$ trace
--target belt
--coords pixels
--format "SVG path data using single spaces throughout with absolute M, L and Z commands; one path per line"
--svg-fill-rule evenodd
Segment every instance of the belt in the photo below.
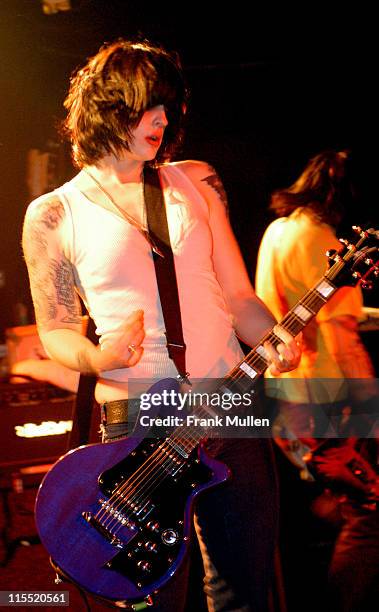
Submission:
M 108 425 L 112 424 L 127 423 L 128 419 L 128 400 L 126 399 L 124 400 L 118 400 L 107 402 L 102 405 L 102 420 L 104 424 Z

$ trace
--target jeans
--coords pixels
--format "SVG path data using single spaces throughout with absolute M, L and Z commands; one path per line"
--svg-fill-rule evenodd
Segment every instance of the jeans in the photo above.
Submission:
M 194 525 L 204 565 L 204 591 L 209 612 L 266 612 L 268 608 L 268 595 L 272 581 L 274 553 L 277 533 L 278 505 L 277 478 L 270 439 L 210 439 L 207 444 L 207 453 L 228 465 L 233 475 L 227 482 L 207 491 L 198 498 L 195 509 Z M 164 612 L 181 612 L 186 609 L 189 555 L 179 571 L 159 593 L 153 610 Z M 103 442 L 124 437 L 126 425 L 122 424 L 107 425 L 103 423 Z

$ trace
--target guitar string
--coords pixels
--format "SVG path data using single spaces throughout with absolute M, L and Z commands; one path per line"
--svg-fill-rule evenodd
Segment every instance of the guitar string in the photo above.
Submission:
M 138 471 L 140 471 L 144 467 L 141 474 L 151 467 L 149 464 L 155 460 L 154 455 L 161 453 L 161 457 L 153 464 L 153 468 L 155 468 L 159 465 L 164 468 L 172 464 L 173 468 L 178 466 L 172 458 L 173 450 L 172 445 L 168 445 L 167 440 L 163 440 L 154 453 L 143 464 Z M 116 501 L 119 497 L 120 493 L 123 494 L 127 491 L 127 485 L 134 485 L 133 476 L 132 478 L 125 482 L 122 486 L 117 488 L 114 492 L 108 503 Z M 127 498 L 128 504 L 137 502 L 140 506 L 144 504 L 147 498 L 138 499 L 140 500 Z M 154 476 L 153 482 L 157 483 L 157 474 L 160 475 L 156 469 L 155 471 L 151 470 L 147 472 L 147 476 Z M 162 452 L 164 452 L 164 445 L 167 444 L 167 451 L 171 452 L 171 456 L 162 456 Z M 101 508 L 95 518 L 103 519 L 108 510 L 103 511 L 103 516 L 101 516 Z M 124 504 L 124 500 L 122 498 L 115 507 L 116 509 Z M 171 474 L 166 470 L 160 474 L 165 478 Z M 146 486 L 144 491 L 143 487 L 139 492 L 146 493 Z M 112 517 L 107 517 L 108 519 L 112 519 Z M 135 477 L 134 481 L 137 482 Z M 145 475 L 145 481 L 146 479 L 146 473 Z
M 152 474 L 150 463 L 155 462 L 154 466 L 161 465 L 161 467 L 169 466 L 170 464 L 175 465 L 175 463 L 172 458 L 162 454 L 165 441 L 159 443 L 152 455 L 150 455 L 140 467 L 138 472 L 140 472 L 139 477 L 143 476 L 144 479 Z M 119 505 L 124 503 L 124 499 L 119 499 L 120 495 L 125 496 L 126 493 L 134 492 L 132 488 L 134 483 L 141 484 L 143 479 L 138 483 L 138 478 L 133 477 L 137 474 L 133 474 L 132 478 L 115 489 L 112 496 L 109 501 L 119 501 Z M 136 503 L 137 505 L 141 505 L 142 499 L 138 500 L 130 498 L 126 499 L 128 503 Z M 164 473 L 168 475 L 167 469 Z M 169 450 L 168 445 L 166 450 Z M 117 503 L 115 507 L 117 510 Z
M 152 479 L 149 489 L 145 489 L 145 499 L 140 499 L 139 504 L 142 509 L 149 501 L 149 497 L 150 493 L 154 490 L 166 479 L 170 476 L 170 472 L 164 471 L 165 472 L 159 471 L 155 477 L 153 481 Z M 128 518 L 132 518 L 132 515 L 130 514 L 129 509 L 127 509 L 129 516 L 127 514 L 123 514 L 123 516 L 127 516 Z M 116 533 L 123 525 L 118 524 Z
M 118 497 L 120 493 L 122 494 L 128 492 L 134 493 L 133 485 L 140 485 L 148 477 L 156 474 L 151 472 L 151 468 L 153 469 L 157 466 L 165 468 L 172 464 L 172 467 L 177 467 L 175 460 L 175 454 L 181 459 L 180 455 L 169 443 L 166 439 L 158 446 L 154 452 L 139 468 L 133 475 L 131 478 L 126 481 L 119 487 L 115 489 L 114 496 L 111 497 L 109 501 L 112 502 L 114 497 Z M 135 501 L 133 498 L 128 500 L 130 503 Z M 144 491 L 142 488 L 141 490 L 142 494 Z
M 320 282 L 312 288 L 302 299 L 298 301 L 290 312 L 286 314 L 280 323 L 285 329 L 291 333 L 291 329 L 294 324 L 300 324 L 302 330 L 323 305 L 327 302 L 329 298 L 322 298 L 316 288 Z M 306 323 L 300 322 L 298 317 L 291 312 L 300 304 L 307 307 L 312 312 L 312 316 L 308 319 Z M 345 266 L 345 262 L 342 260 L 335 263 L 325 276 L 326 280 L 331 282 L 331 277 L 335 278 L 341 269 Z M 241 364 L 244 360 L 249 365 L 253 365 L 260 361 L 265 361 L 260 355 L 256 356 L 254 348 L 252 356 L 248 355 L 246 359 L 242 360 Z M 260 344 L 262 344 L 272 336 L 276 337 L 271 330 L 262 340 Z M 236 378 L 243 378 L 247 375 L 240 370 L 237 374 Z M 233 372 L 239 369 L 239 363 L 233 370 Z M 258 373 L 263 373 L 259 368 L 258 369 Z M 314 313 L 313 309 L 316 307 L 318 307 Z M 319 305 L 320 299 L 322 303 Z
M 299 301 L 305 305 L 309 305 L 309 307 L 312 311 L 312 309 L 310 305 L 318 307 L 316 311 L 309 320 L 316 314 L 323 304 L 327 302 L 329 298 L 323 299 L 320 295 L 316 295 L 315 290 L 311 290 L 310 297 Z M 297 317 L 292 317 L 291 321 L 291 313 L 289 313 L 289 316 L 284 318 L 282 324 L 287 317 L 286 326 L 286 330 L 290 328 L 292 324 L 297 323 L 297 327 L 300 324 L 303 328 L 306 325 L 299 321 Z M 273 332 L 270 332 L 267 336 L 268 338 L 272 338 L 278 342 L 281 340 L 277 338 Z M 165 479 L 169 474 L 166 472 L 163 476 Z M 170 459 L 163 462 L 169 465 Z M 169 448 L 170 452 L 172 453 L 172 447 Z M 183 435 L 181 435 L 179 439 L 183 439 Z M 264 338 L 261 343 L 265 342 Z M 334 294 L 334 290 L 330 297 Z M 198 442 L 196 439 L 196 443 Z M 175 461 L 173 464 L 175 465 Z M 252 356 L 255 357 L 255 355 Z
M 293 329 L 293 325 L 301 325 L 301 329 L 305 327 L 308 322 L 313 318 L 318 311 L 330 298 L 335 291 L 326 298 L 323 298 L 314 287 L 304 298 L 295 304 L 294 308 L 288 313 L 285 316 L 279 324 L 283 326 L 288 331 L 291 333 L 291 329 L 296 333 L 296 329 L 294 330 Z M 306 323 L 299 321 L 298 317 L 292 313 L 293 309 L 299 304 L 307 307 L 312 312 L 312 316 L 308 319 Z M 274 334 L 270 331 L 262 340 L 261 345 Z M 251 359 L 250 357 L 242 361 L 247 361 L 247 363 L 252 364 L 255 357 L 255 353 Z M 257 361 L 262 359 L 260 355 L 258 355 Z M 245 376 L 241 371 L 241 376 Z M 316 311 L 313 310 L 316 306 Z
M 148 489 L 145 488 L 144 492 L 145 494 L 145 498 L 139 500 L 139 504 L 142 508 L 149 500 L 149 496 L 152 490 L 153 490 L 163 482 L 169 475 L 170 477 L 170 473 L 166 471 L 164 472 L 160 471 L 162 472 L 157 472 L 158 475 L 155 474 L 155 476 L 153 480 L 150 479 L 150 488 Z M 123 525 L 118 525 L 118 531 L 122 526 Z M 176 466 L 177 468 L 176 464 L 172 464 Z
M 178 447 L 183 446 L 185 442 L 190 442 L 190 446 L 185 446 L 187 451 L 192 452 L 195 447 L 194 445 L 200 442 L 204 438 L 204 434 L 191 438 L 188 434 L 183 434 L 183 430 L 178 428 L 169 438 L 164 439 L 156 451 L 150 458 L 154 461 L 159 452 L 158 460 L 152 467 L 153 469 L 156 465 L 165 468 L 171 465 L 174 468 L 179 467 L 175 460 L 178 459 L 183 463 L 183 458 L 177 450 L 170 444 L 170 440 L 179 442 Z M 136 479 L 131 478 L 123 484 L 117 492 L 117 493 L 134 492 L 133 485 L 142 483 Z M 147 460 L 144 465 L 144 469 L 139 476 L 142 475 L 146 481 L 146 477 L 155 476 L 155 473 L 151 473 L 151 471 L 147 471 L 150 467 Z M 140 492 L 145 493 L 146 491 L 140 488 Z M 131 498 L 131 501 L 135 502 L 135 498 Z
M 157 479 L 155 479 L 155 485 L 160 484 L 160 482 L 168 476 L 170 475 L 170 474 L 166 472 L 163 474 L 161 474 L 161 478 L 157 481 Z M 163 464 L 161 459 L 160 458 L 160 462 L 163 467 L 164 467 L 170 464 L 170 460 L 168 459 L 163 461 Z M 150 493 L 151 487 L 150 486 L 150 491 L 145 485 L 145 489 L 142 488 L 142 493 L 146 494 Z M 145 498 L 140 499 L 138 503 L 145 502 L 146 498 L 147 499 L 145 494 Z M 177 436 L 177 438 L 179 437 L 179 439 L 183 437 L 183 433 L 179 436 Z M 175 462 L 171 461 L 172 465 L 176 466 Z M 172 447 L 170 447 L 169 450 L 172 454 Z M 157 468 L 154 464 L 153 467 Z M 155 473 L 152 474 L 156 474 L 156 470 L 155 469 Z M 141 494 L 141 490 L 139 493 Z
M 172 461 L 169 456 L 166 461 L 165 457 L 162 463 L 162 458 L 159 459 L 160 467 L 164 467 L 168 466 L 171 462 L 174 467 L 175 465 L 175 461 Z M 308 303 L 308 302 L 312 303 L 312 298 L 317 296 L 310 295 L 311 299 L 307 301 L 303 299 L 303 303 Z M 147 493 L 148 493 L 148 488 L 147 490 L 142 488 L 139 492 L 140 494 Z M 320 300 L 319 296 L 318 295 L 317 297 L 314 301 L 319 304 Z M 126 485 L 122 484 L 124 485 L 121 488 L 121 492 L 126 489 Z M 140 503 L 145 501 L 146 497 L 138 501 L 139 505 Z M 299 323 L 298 319 L 294 318 L 293 317 L 293 322 Z M 134 483 L 129 481 L 128 484 L 130 489 L 130 484 L 132 487 Z M 281 340 L 277 338 L 275 335 L 276 334 L 272 334 L 279 342 Z M 130 502 L 134 503 L 134 499 L 133 498 L 129 500 Z M 153 469 L 156 468 L 156 464 L 153 463 Z M 272 333 L 270 333 L 266 335 L 269 338 L 271 334 Z M 168 450 L 172 453 L 172 447 Z M 138 483 L 138 479 L 134 479 L 137 483 Z M 152 461 L 154 461 L 154 459 L 152 456 Z M 290 321 L 287 321 L 287 326 L 289 322 Z M 145 475 L 145 479 L 146 481 L 146 477 Z M 149 483 L 145 483 L 145 485 L 147 484 Z M 255 355 L 252 356 L 255 357 Z M 150 475 L 149 472 L 148 475 Z M 310 308 L 310 303 L 309 306 Z M 145 470 L 146 472 L 146 467 Z M 153 474 L 154 476 L 154 471 Z
M 312 311 L 310 304 L 313 304 L 312 299 L 314 297 L 314 301 L 318 311 L 321 306 L 328 300 L 326 298 L 324 303 L 321 297 L 321 305 L 320 302 L 320 296 L 316 296 L 312 290 L 310 294 L 310 298 L 307 303 L 307 301 L 303 299 L 302 301 L 304 304 L 308 304 Z M 286 329 L 290 330 L 292 325 L 297 324 L 297 328 L 301 324 L 297 318 L 293 316 L 291 321 L 291 315 L 286 319 L 286 316 L 283 321 L 283 325 Z M 173 450 L 171 447 L 168 452 L 171 452 L 171 458 L 169 454 L 168 459 L 163 458 L 163 464 L 162 461 L 162 456 L 159 460 L 162 466 L 169 465 L 170 461 L 174 464 L 176 463 L 171 460 Z M 272 339 L 278 343 L 281 340 L 277 338 L 273 332 L 270 332 L 267 336 L 268 339 Z M 253 350 L 252 360 L 249 362 L 253 363 L 256 358 L 255 351 Z M 242 373 L 237 372 L 236 378 L 243 377 Z M 154 453 L 152 457 L 150 457 L 150 463 L 154 463 Z M 164 443 L 158 447 L 158 450 L 162 451 L 163 446 L 164 448 Z M 129 480 L 129 485 L 134 485 L 133 481 Z M 138 478 L 134 478 L 134 482 L 138 482 Z M 164 478 L 168 476 L 167 470 Z M 188 438 L 191 442 L 191 436 L 188 436 Z M 263 338 L 262 343 L 266 342 Z M 126 487 L 124 484 L 121 489 Z M 231 372 L 235 373 L 236 369 Z M 149 471 L 154 474 L 153 470 Z M 147 468 L 144 469 L 145 473 Z M 303 328 L 306 325 L 302 325 Z M 264 358 L 262 362 L 265 362 Z M 146 488 L 144 492 L 147 492 Z M 144 463 L 149 463 L 148 461 Z M 183 436 L 180 437 L 183 439 Z M 146 481 L 146 475 L 145 478 Z M 196 442 L 197 444 L 197 439 Z
M 300 332 L 305 326 L 296 315 L 290 317 L 287 316 L 279 323 L 282 327 L 291 333 L 297 333 L 297 328 L 293 329 L 293 325 L 301 325 Z M 241 365 L 244 361 L 249 365 L 256 365 L 260 362 L 264 362 L 266 368 L 267 362 L 260 354 L 256 354 L 256 350 L 253 349 L 252 355 L 249 354 L 246 358 L 241 361 Z M 313 310 L 320 298 L 316 298 L 313 302 L 311 298 L 309 301 L 302 300 L 302 304 L 312 311 L 312 316 L 308 319 L 307 323 L 317 314 L 317 310 L 315 314 Z M 278 344 L 282 340 L 276 336 L 271 330 L 262 339 L 260 345 L 264 344 L 268 340 L 275 340 Z M 240 364 L 239 364 L 232 370 L 239 370 L 236 374 L 236 378 L 246 378 L 246 374 L 242 371 L 241 372 Z M 258 372 L 259 374 L 263 373 L 261 369 L 258 366 Z
M 142 481 L 138 482 L 138 479 L 132 477 L 115 490 L 112 496 L 116 500 L 119 496 L 129 492 L 133 493 L 137 488 L 132 486 L 137 483 L 140 487 L 136 494 L 145 496 L 139 499 L 136 497 L 128 498 L 128 503 L 135 503 L 142 506 L 148 501 L 148 495 L 151 490 L 151 486 L 146 485 L 156 484 L 159 473 L 157 466 L 165 470 L 160 472 L 164 479 L 172 474 L 167 469 L 168 467 L 179 468 L 175 460 L 179 458 L 183 465 L 183 458 L 172 446 L 167 439 L 161 442 L 156 450 L 145 462 L 141 468 L 144 467 L 139 476 L 143 475 L 145 481 L 144 488 L 140 486 Z M 124 500 L 120 499 L 118 506 L 122 505 Z M 160 453 L 157 462 L 155 457 Z M 195 447 L 192 445 L 191 452 Z M 178 439 L 177 436 L 173 438 Z M 199 440 L 195 442 L 200 442 L 200 438 Z M 146 481 L 147 476 L 148 480 Z
M 154 455 L 158 455 L 160 450 L 158 446 L 154 452 L 145 461 L 136 471 L 129 480 L 122 484 L 122 486 L 117 488 L 109 499 L 107 503 L 112 503 L 113 500 L 117 500 L 120 493 L 124 493 L 126 490 L 128 484 L 132 483 L 132 481 L 138 482 L 138 477 L 144 474 L 149 466 L 148 465 L 148 461 L 154 461 Z M 101 520 L 107 513 L 106 509 L 101 508 L 96 515 L 95 515 L 97 519 Z M 100 512 L 103 510 L 103 513 Z
M 141 468 L 144 467 L 142 474 L 145 472 L 144 478 L 146 481 L 146 476 L 151 478 L 145 484 L 145 489 L 141 488 L 138 490 L 138 494 L 143 494 L 146 496 L 139 499 L 135 498 L 128 498 L 128 503 L 135 503 L 138 505 L 143 506 L 148 500 L 148 495 L 151 491 L 151 486 L 146 488 L 146 484 L 150 484 L 152 483 L 155 485 L 170 475 L 166 468 L 170 465 L 175 468 L 178 467 L 177 464 L 173 458 L 173 452 L 175 452 L 180 460 L 184 460 L 174 448 L 169 444 L 167 439 L 161 443 L 153 454 L 145 462 Z M 137 479 L 132 477 L 121 486 L 116 489 L 109 501 L 116 501 L 120 494 L 126 495 L 127 489 L 127 485 L 132 485 L 128 487 L 133 493 L 136 487 L 132 488 L 136 481 L 140 485 L 137 481 Z M 165 456 L 161 456 L 154 464 L 154 455 L 165 452 L 166 449 L 171 455 Z M 157 466 L 165 468 L 164 472 L 161 471 L 161 477 L 158 481 L 159 472 L 156 468 Z M 122 498 L 115 507 L 117 509 L 124 504 L 124 500 Z M 152 469 L 148 470 L 151 466 L 148 464 L 153 462 Z M 191 452 L 195 447 L 192 445 Z M 200 439 L 195 441 L 200 443 Z M 103 515 L 107 513 L 106 509 Z M 165 443 L 167 447 L 165 450 Z M 176 437 L 173 439 L 177 439 L 177 435 Z M 201 436 L 202 439 L 204 436 Z
M 323 301 L 321 297 L 319 296 L 313 296 L 317 299 L 314 300 L 318 311 L 323 304 L 324 303 L 326 303 L 327 299 Z M 299 320 L 294 317 L 293 316 L 292 322 L 297 322 L 297 324 L 299 324 Z M 312 303 L 312 293 L 310 297 L 309 303 Z M 287 324 L 291 321 L 291 317 L 287 317 L 288 319 Z M 167 473 L 162 476 L 166 477 L 170 474 L 167 474 Z M 302 300 L 305 305 L 306 301 L 304 299 Z M 170 448 L 171 453 L 172 452 L 172 448 Z M 302 324 L 302 327 L 304 327 L 304 324 Z M 320 302 L 320 298 L 321 300 L 321 305 Z M 331 297 L 332 293 L 330 296 Z M 274 334 L 273 335 L 275 338 Z M 182 439 L 182 434 L 181 437 Z
M 172 475 L 168 470 L 175 469 L 180 469 L 180 464 L 176 463 L 178 459 L 185 467 L 185 462 L 178 452 L 172 446 L 166 438 L 159 446 L 157 450 L 160 455 L 155 457 L 151 456 L 151 465 L 147 465 L 143 475 L 144 479 L 143 487 L 141 488 L 142 481 L 131 480 L 114 492 L 118 495 L 128 493 L 132 496 L 136 491 L 136 485 L 138 485 L 137 496 L 133 497 L 129 497 L 128 501 L 138 505 L 142 505 L 148 501 L 148 496 L 151 490 L 151 483 L 155 484 L 156 480 L 159 475 L 159 470 L 156 469 L 157 467 L 165 469 L 162 473 L 164 477 Z M 194 450 L 194 446 L 191 450 Z
M 146 476 L 154 476 L 154 484 L 157 485 L 157 463 L 160 463 L 160 467 L 165 467 L 171 463 L 174 467 L 176 463 L 172 461 L 170 457 L 167 459 L 163 458 L 159 458 L 159 461 L 154 463 L 154 458 L 153 455 L 150 459 L 150 464 L 152 464 L 152 469 L 146 473 L 146 470 L 150 468 L 149 461 L 145 461 L 146 466 L 144 471 L 145 487 L 139 488 L 138 495 L 145 494 L 145 497 L 143 497 L 138 500 L 131 498 L 128 499 L 129 503 L 135 501 L 142 506 L 151 490 L 151 487 L 146 487 L 147 483 L 149 485 L 152 479 L 146 480 Z M 133 486 L 136 482 L 140 486 L 141 482 L 138 483 L 138 478 L 130 479 L 115 491 L 116 495 L 119 493 L 127 492 L 127 486 L 131 492 L 134 493 Z M 162 479 L 168 477 L 169 473 L 161 473 L 161 477 L 159 480 L 159 484 Z M 192 444 L 195 440 L 197 444 L 200 440 L 194 439 L 187 435 L 187 439 L 191 441 Z M 183 440 L 183 433 L 181 432 L 180 436 L 176 435 L 176 439 Z M 169 452 L 174 451 L 170 445 Z
M 314 301 L 317 305 L 318 305 L 320 301 L 320 297 L 319 296 L 315 296 L 311 292 L 310 299 L 306 300 L 303 298 L 302 302 L 307 305 L 311 308 L 310 304 Z M 175 462 L 170 459 L 170 457 L 169 456 L 166 460 L 163 456 L 163 462 L 161 457 L 159 461 L 157 462 L 161 465 L 159 466 L 164 468 L 170 464 L 170 461 L 174 467 L 175 466 Z M 278 338 L 271 332 L 270 331 L 267 335 L 267 339 L 269 339 L 271 335 L 279 342 L 280 342 L 280 338 Z M 196 441 L 196 443 L 199 442 L 195 439 L 196 440 L 190 439 L 192 438 L 188 435 L 184 437 L 188 439 L 192 442 Z M 299 324 L 298 318 L 294 317 L 292 319 L 292 323 L 296 322 L 295 323 Z M 140 494 L 142 491 L 142 494 L 148 492 L 148 490 L 142 488 L 141 490 L 140 488 Z M 287 330 L 290 323 L 291 324 L 290 318 L 287 322 L 286 326 Z M 125 490 L 126 485 L 121 486 L 121 488 L 122 493 L 124 488 Z M 153 463 L 153 469 L 157 467 L 157 463 Z M 135 483 L 128 482 L 129 485 L 133 485 Z M 134 499 L 132 499 L 128 501 L 134 503 Z M 172 453 L 172 447 L 168 450 Z M 142 502 L 144 502 L 146 498 L 146 496 L 142 500 Z M 141 505 L 141 500 L 138 501 L 139 505 Z M 154 461 L 154 457 L 151 457 L 152 461 Z M 138 484 L 138 479 L 134 479 Z M 261 343 L 265 342 L 264 338 Z M 167 472 L 164 476 L 169 475 Z M 254 353 L 253 355 L 253 359 L 255 357 Z M 182 440 L 183 439 L 183 435 L 181 435 Z M 261 360 L 261 358 L 259 355 L 259 359 Z M 240 378 L 242 375 L 243 377 L 242 372 Z M 321 303 L 325 303 L 324 301 Z M 315 298 L 315 300 L 312 299 Z M 149 472 L 148 475 L 150 475 Z M 146 467 L 145 470 L 146 472 Z M 145 479 L 146 481 L 146 476 Z
M 308 300 L 304 298 L 299 302 L 309 306 L 312 311 L 311 305 L 316 305 L 321 307 L 327 300 L 322 300 L 319 295 L 320 294 L 315 295 L 313 290 L 311 290 Z M 171 452 L 171 458 L 169 455 L 166 459 L 163 455 L 163 461 L 161 456 L 160 460 L 154 465 L 153 463 L 153 469 L 157 464 L 164 468 L 171 463 L 173 467 L 177 465 L 172 459 L 172 454 L 174 449 L 170 446 L 168 450 Z M 291 312 L 290 315 L 287 319 L 285 327 L 289 332 L 293 323 L 297 323 L 297 325 L 301 324 L 297 317 L 292 317 L 291 321 Z M 189 435 L 188 434 L 183 437 L 183 434 L 181 434 L 180 439 L 182 440 L 188 439 L 191 443 L 196 442 L 196 445 L 199 441 L 196 438 L 194 439 Z M 267 339 L 272 338 L 278 343 L 280 342 L 280 338 L 279 338 L 272 332 L 267 333 Z M 241 374 L 236 376 L 233 380 L 244 377 L 241 371 Z M 147 493 L 147 490 L 142 489 L 144 488 L 140 489 L 140 493 Z M 154 454 L 158 453 L 154 453 L 149 459 L 154 462 Z M 129 480 L 127 482 L 129 486 L 135 484 Z M 121 491 L 126 488 L 126 484 L 122 484 Z M 157 452 L 162 451 L 163 445 L 157 449 Z M 251 364 L 253 361 L 256 356 L 253 353 L 253 360 L 250 361 Z M 133 480 L 138 483 L 138 477 Z M 267 340 L 263 338 L 262 343 L 263 343 Z M 166 472 L 165 477 L 170 474 Z M 149 467 L 147 465 L 144 471 Z M 134 501 L 132 498 L 131 502 L 134 503 Z M 260 361 L 262 356 L 259 356 Z M 321 299 L 322 303 L 319 305 Z M 146 497 L 142 500 L 145 501 Z M 138 503 L 141 504 L 141 501 Z M 315 302 L 315 304 L 312 303 Z M 304 327 L 304 325 L 301 326 Z

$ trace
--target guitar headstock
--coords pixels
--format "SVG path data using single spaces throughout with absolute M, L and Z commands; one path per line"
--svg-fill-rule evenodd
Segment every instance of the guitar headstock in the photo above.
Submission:
M 331 266 L 325 276 L 337 287 L 348 286 L 354 286 L 360 283 L 363 289 L 371 289 L 375 279 L 379 277 L 379 231 L 374 229 L 363 230 L 359 227 L 353 225 L 353 230 L 357 234 L 357 238 L 355 242 L 343 239 L 339 239 L 343 246 L 340 251 L 327 251 L 327 257 Z

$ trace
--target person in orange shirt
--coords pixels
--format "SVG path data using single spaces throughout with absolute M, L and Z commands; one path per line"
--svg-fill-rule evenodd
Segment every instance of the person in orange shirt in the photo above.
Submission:
M 272 431 L 283 451 L 301 471 L 301 478 L 311 480 L 321 478 L 326 486 L 336 487 L 345 494 L 340 505 L 343 522 L 333 552 L 329 573 L 336 610 L 365 610 L 366 600 L 373 590 L 379 576 L 379 525 L 377 505 L 377 440 L 373 431 L 372 407 L 377 413 L 378 393 L 373 365 L 358 333 L 358 320 L 361 316 L 363 302 L 360 288 L 344 287 L 333 296 L 304 329 L 302 354 L 299 366 L 290 372 L 282 373 L 275 381 L 267 372 L 266 395 L 274 400 L 278 415 Z M 350 171 L 350 152 L 327 150 L 311 158 L 302 173 L 291 186 L 274 192 L 269 207 L 279 216 L 267 228 L 260 244 L 256 275 L 256 292 L 279 321 L 304 294 L 316 284 L 326 271 L 327 264 L 325 252 L 330 249 L 338 250 L 342 247 L 335 234 L 335 229 L 344 217 L 347 198 L 354 194 Z M 303 453 L 311 450 L 316 443 L 319 447 L 310 464 L 304 461 Z M 335 430 L 342 439 L 330 440 Z M 361 408 L 356 419 L 355 408 Z M 355 439 L 363 434 L 367 439 Z

